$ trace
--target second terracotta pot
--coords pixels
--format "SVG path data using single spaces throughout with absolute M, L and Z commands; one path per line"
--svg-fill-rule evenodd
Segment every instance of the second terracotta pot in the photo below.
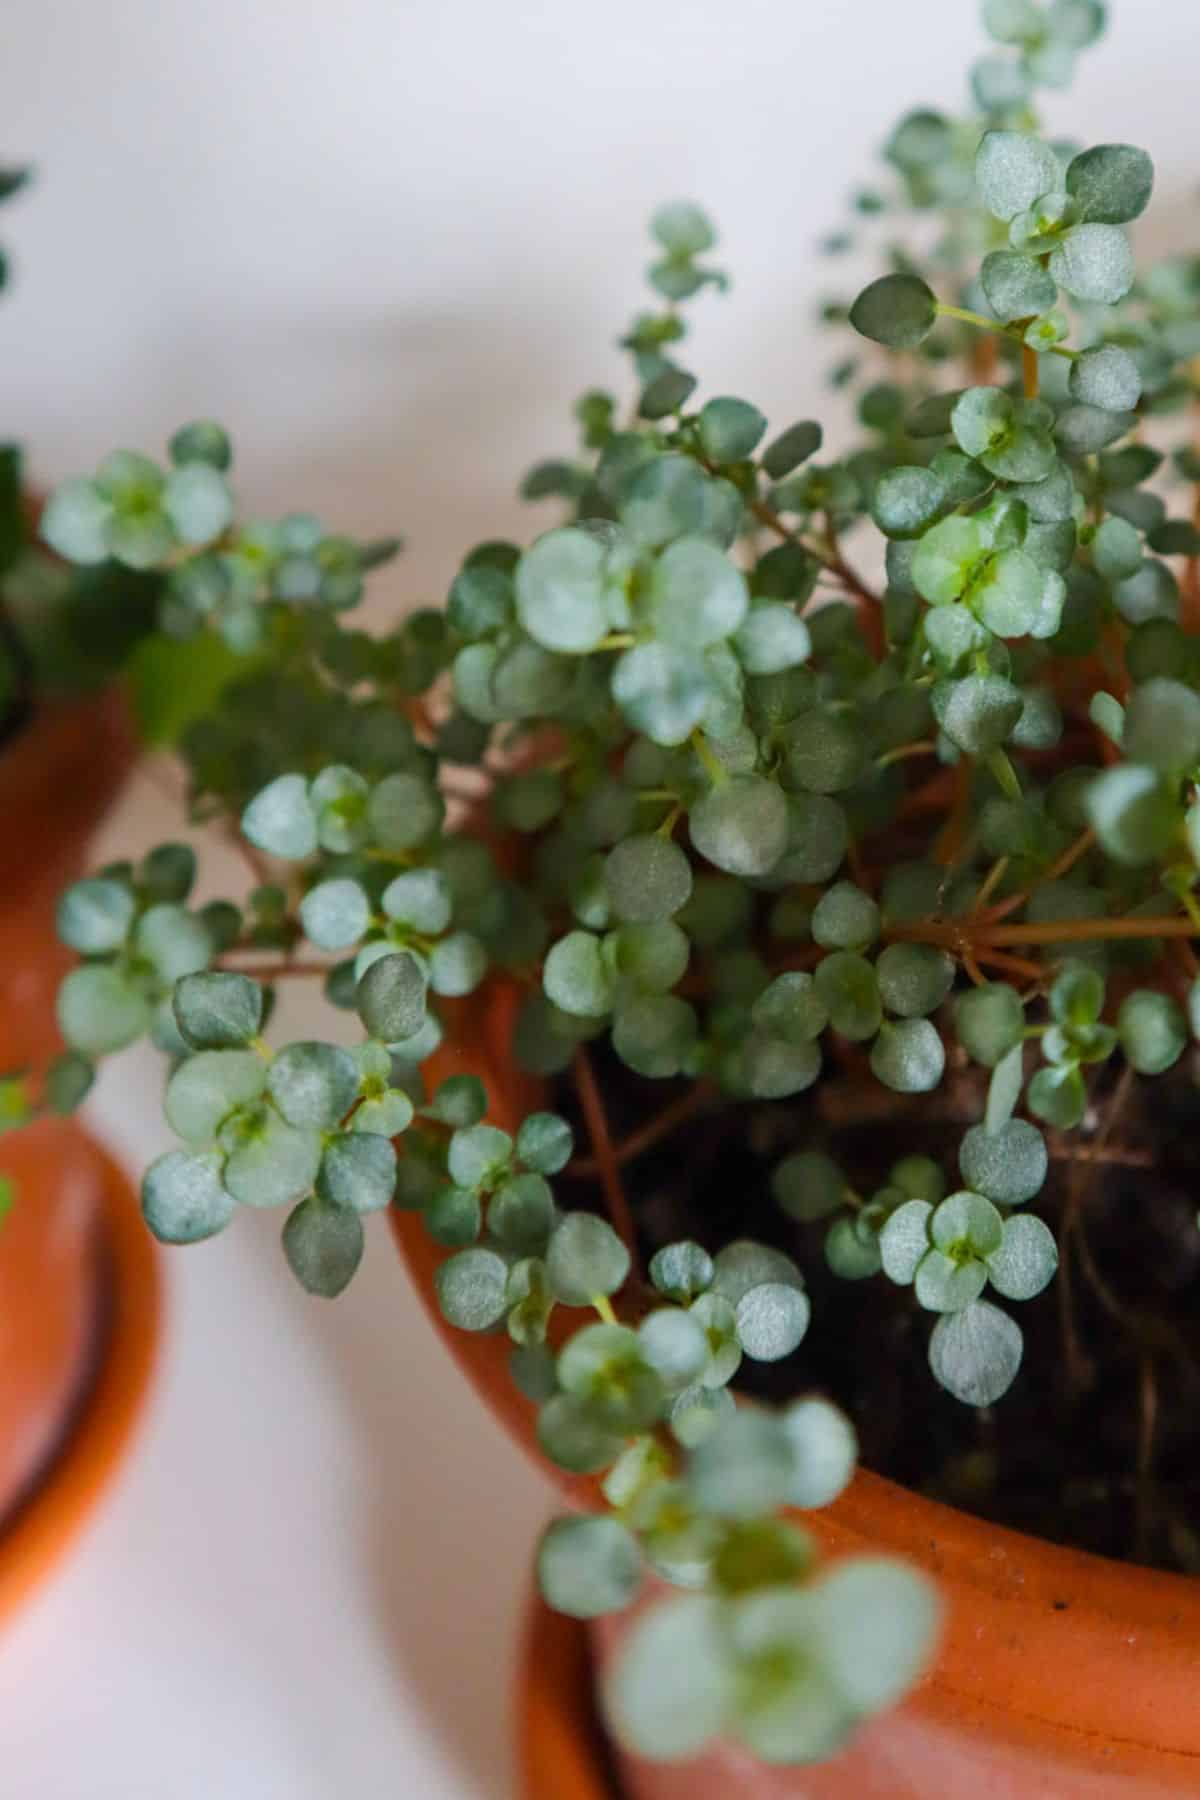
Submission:
M 709 1800 L 737 1793 L 764 1800 L 908 1800 L 959 1794 L 979 1800 L 1160 1800 L 1200 1790 L 1200 1583 L 1099 1558 L 991 1525 L 862 1470 L 846 1494 L 822 1512 L 802 1516 L 828 1555 L 879 1550 L 906 1557 L 937 1580 L 947 1606 L 947 1626 L 937 1663 L 905 1704 L 869 1726 L 836 1762 L 816 1768 L 771 1770 L 722 1745 L 685 1765 L 665 1767 L 624 1758 L 620 1772 L 630 1800 Z M 453 1073 L 477 1073 L 488 1087 L 490 1120 L 513 1131 L 540 1089 L 515 1072 L 510 1045 L 516 994 L 499 984 L 453 1010 L 448 1040 L 427 1071 L 434 1083 Z M 396 1235 L 419 1293 L 463 1371 L 523 1449 L 536 1457 L 533 1408 L 514 1388 L 507 1370 L 509 1346 L 504 1334 L 465 1335 L 444 1323 L 434 1301 L 433 1274 L 447 1253 L 431 1242 L 418 1215 L 393 1214 Z M 594 1480 L 554 1472 L 568 1504 L 597 1505 Z M 618 1617 L 593 1632 L 601 1667 L 615 1652 L 628 1623 Z
M 0 1229 L 0 1530 L 22 1506 L 63 1444 L 85 1401 L 110 1334 L 112 1249 L 108 1233 L 109 1167 L 74 1121 L 51 1119 L 0 1137 L 0 1176 L 6 1177 L 16 1197 Z M 0 749 L 0 1071 L 28 1071 L 36 1078 L 61 1047 L 54 1021 L 54 992 L 72 957 L 57 941 L 53 919 L 59 888 L 81 871 L 88 838 L 133 762 L 133 738 L 119 699 L 110 694 L 42 709 L 19 735 Z

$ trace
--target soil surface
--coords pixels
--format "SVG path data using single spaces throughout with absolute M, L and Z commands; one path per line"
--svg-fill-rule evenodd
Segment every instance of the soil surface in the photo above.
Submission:
M 998 1301 L 1019 1321 L 1027 1345 L 1021 1370 L 1008 1394 L 989 1410 L 964 1407 L 935 1384 L 925 1358 L 933 1317 L 883 1274 L 852 1284 L 830 1273 L 821 1250 L 827 1223 L 799 1224 L 782 1213 L 770 1195 L 770 1172 L 788 1152 L 821 1147 L 837 1158 L 854 1188 L 869 1197 L 901 1156 L 921 1151 L 942 1161 L 951 1191 L 959 1184 L 956 1154 L 965 1126 L 982 1116 L 978 1078 L 965 1073 L 933 1095 L 905 1101 L 864 1083 L 859 1114 L 843 1074 L 789 1102 L 731 1104 L 719 1097 L 621 1169 L 645 1264 L 662 1244 L 690 1236 L 713 1251 L 738 1237 L 750 1236 L 785 1249 L 803 1269 L 813 1303 L 812 1323 L 800 1349 L 778 1365 L 744 1362 L 736 1384 L 744 1392 L 778 1402 L 818 1389 L 835 1398 L 855 1421 L 864 1465 L 916 1490 L 1014 1528 L 1100 1554 L 1200 1574 L 1200 1071 L 1187 1057 L 1169 1076 L 1096 1088 L 1094 1113 L 1069 1143 L 1050 1134 L 1051 1174 L 1033 1206 L 1059 1235 L 1063 1266 L 1047 1291 L 1031 1302 Z M 646 1082 L 597 1044 L 591 1051 L 615 1145 L 689 1092 L 687 1082 Z M 562 1202 L 604 1209 L 599 1182 L 582 1176 L 557 1183 Z M 589 1140 L 570 1078 L 562 1077 L 553 1104 L 574 1123 L 581 1152 Z

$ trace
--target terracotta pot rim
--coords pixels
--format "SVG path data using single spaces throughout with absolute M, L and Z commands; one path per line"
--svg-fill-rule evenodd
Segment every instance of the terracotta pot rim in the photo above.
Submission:
M 12 1615 L 59 1562 L 116 1476 L 145 1412 L 160 1351 L 163 1301 L 160 1257 L 144 1225 L 135 1193 L 125 1174 L 105 1150 L 91 1142 L 102 1183 L 101 1228 L 109 1265 L 106 1275 L 110 1313 L 102 1356 L 72 1431 L 43 1476 L 0 1533 L 0 1625 Z

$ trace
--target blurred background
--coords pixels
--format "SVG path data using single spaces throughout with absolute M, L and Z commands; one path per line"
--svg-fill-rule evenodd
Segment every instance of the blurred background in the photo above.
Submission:
M 573 445 L 570 403 L 585 386 L 624 378 L 614 340 L 642 299 L 646 217 L 666 197 L 696 197 L 717 219 L 733 291 L 696 303 L 692 356 L 703 390 L 752 396 L 778 426 L 812 412 L 837 420 L 822 385 L 835 349 L 812 324 L 822 294 L 850 291 L 858 270 L 816 254 L 898 114 L 921 102 L 960 108 L 967 64 L 983 45 L 973 0 L 607 0 L 339 0 L 5 0 L 0 25 L 0 162 L 33 162 L 38 180 L 3 216 L 14 279 L 0 312 L 0 430 L 29 444 L 34 475 L 46 482 L 89 467 L 115 443 L 156 452 L 174 425 L 202 413 L 232 429 L 248 507 L 308 506 L 353 535 L 404 530 L 409 553 L 380 579 L 375 608 L 441 601 L 464 547 L 551 522 L 514 498 L 524 468 Z M 276 1221 L 241 1218 L 229 1237 L 168 1261 L 172 1309 L 161 1380 L 140 1447 L 82 1549 L 0 1644 L 0 1792 L 14 1800 L 324 1800 L 336 1794 L 508 1800 L 510 1691 L 531 1546 L 550 1496 L 462 1387 L 417 1311 L 380 1229 L 359 1278 L 335 1309 L 298 1295 L 276 1250 Z M 1200 241 L 1195 119 L 1200 20 L 1194 0 L 1112 0 L 1110 35 L 1082 58 L 1075 88 L 1045 109 L 1052 131 L 1146 145 L 1160 167 L 1156 202 L 1138 234 L 1149 253 Z M 164 1147 L 152 1058 L 108 1071 L 93 1116 L 132 1167 Z M 142 772 L 105 835 L 125 851 L 176 834 L 165 770 Z

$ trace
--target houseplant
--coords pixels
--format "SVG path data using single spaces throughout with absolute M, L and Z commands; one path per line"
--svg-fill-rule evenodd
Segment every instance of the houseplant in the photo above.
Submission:
M 196 815 L 233 823 L 255 868 L 251 893 L 189 915 L 182 883 L 159 948 L 194 965 L 176 978 L 145 960 L 146 898 L 123 865 L 70 887 L 58 908 L 63 939 L 84 958 L 60 989 L 59 1021 L 85 1062 L 153 1032 L 171 1060 L 164 1107 L 183 1144 L 146 1171 L 142 1209 L 160 1239 L 185 1244 L 225 1228 L 238 1205 L 285 1205 L 284 1254 L 308 1292 L 339 1293 L 362 1256 L 364 1213 L 389 1208 L 410 1261 L 483 1387 L 512 1352 L 507 1416 L 558 1467 L 575 1511 L 549 1528 L 537 1561 L 547 1598 L 577 1618 L 620 1613 L 652 1574 L 684 1591 L 601 1633 L 606 1703 L 638 1796 L 745 1783 L 761 1794 L 847 1791 L 807 1770 L 908 1689 L 936 1648 L 936 1571 L 950 1599 L 945 1651 L 914 1709 L 862 1734 L 851 1791 L 962 1790 L 978 1776 L 1005 1793 L 1181 1790 L 1200 1750 L 1182 1691 L 1195 1672 L 1197 1524 L 1188 1462 L 1196 1356 L 1187 1310 L 1199 1256 L 1186 1132 L 1198 999 L 1196 526 L 1147 482 L 1200 476 L 1188 438 L 1200 339 L 1200 264 L 1178 257 L 1136 276 L 1125 229 L 1150 200 L 1151 159 L 1129 145 L 1063 146 L 1040 137 L 1034 94 L 1060 84 L 1104 23 L 1096 0 L 988 0 L 984 19 L 1000 47 L 974 67 L 970 116 L 910 113 L 886 150 L 899 199 L 860 195 L 864 219 L 908 209 L 931 221 L 849 307 L 849 324 L 892 358 L 845 361 L 865 441 L 823 465 L 815 422 L 777 430 L 745 399 L 705 399 L 680 361 L 684 302 L 721 280 L 705 215 L 675 204 L 654 217 L 656 308 L 631 325 L 637 410 L 624 424 L 606 392 L 579 402 L 580 450 L 530 472 L 526 496 L 564 501 L 569 517 L 526 548 L 488 542 L 465 558 L 446 603 L 374 638 L 340 623 L 381 550 L 349 544 L 306 515 L 240 526 L 214 506 L 183 547 L 162 527 L 161 474 L 143 465 L 133 513 L 101 474 L 56 494 L 45 532 L 66 559 L 136 556 L 164 575 L 163 628 L 199 646 L 215 628 L 265 661 L 183 734 Z M 268 1044 L 271 999 L 281 979 L 319 979 L 332 1009 L 329 1041 Z M 215 426 L 187 434 L 188 460 L 224 469 L 229 441 Z M 1041 1697 L 1061 1656 L 1076 1657 L 1075 1691 Z M 872 1471 L 849 1487 L 859 1433 Z M 704 1759 L 661 1781 L 654 1760 Z

